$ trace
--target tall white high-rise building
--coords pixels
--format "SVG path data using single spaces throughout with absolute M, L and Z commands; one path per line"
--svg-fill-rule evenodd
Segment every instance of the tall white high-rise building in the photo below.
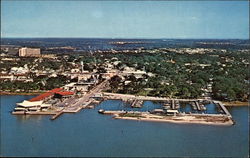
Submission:
M 40 54 L 40 48 L 31 48 L 23 47 L 25 48 L 20 48 L 19 51 L 19 56 L 24 56 L 22 57 L 26 56 L 31 57 L 35 57 L 40 56 L 41 52 Z

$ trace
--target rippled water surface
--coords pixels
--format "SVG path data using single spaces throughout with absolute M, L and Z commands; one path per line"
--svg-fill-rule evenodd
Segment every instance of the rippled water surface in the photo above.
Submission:
M 1 96 L 1 156 L 94 156 L 170 156 L 174 157 L 187 156 L 209 156 L 213 157 L 217 156 L 230 157 L 247 157 L 248 153 L 248 130 L 249 126 L 248 121 L 248 107 L 235 107 L 229 109 L 236 123 L 234 126 L 219 126 L 188 124 L 181 124 L 148 122 L 125 120 L 113 120 L 111 116 L 98 114 L 98 109 L 121 109 L 123 102 L 112 100 L 103 102 L 94 109 L 86 109 L 76 114 L 64 114 L 52 122 L 49 118 L 52 116 L 14 116 L 9 113 L 15 107 L 15 103 L 33 97 L 31 96 Z M 161 105 L 150 102 L 145 102 L 145 106 L 141 110 L 149 110 L 153 108 L 157 108 Z

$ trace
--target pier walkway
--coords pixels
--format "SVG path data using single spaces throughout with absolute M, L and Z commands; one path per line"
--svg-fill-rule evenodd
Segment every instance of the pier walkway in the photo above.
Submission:
M 198 102 L 196 100 L 195 102 L 196 107 L 197 105 L 197 110 L 201 111 L 201 108 Z
M 219 105 L 224 112 L 228 117 L 232 118 L 231 114 L 229 112 L 225 106 L 219 101 L 213 101 L 213 103 Z
M 136 99 L 132 102 L 131 107 L 135 107 L 136 103 L 137 103 L 137 99 Z
M 51 120 L 54 120 L 62 114 L 63 114 L 63 111 L 61 111 L 57 113 L 51 117 Z
M 171 100 L 171 103 L 172 109 L 175 109 L 175 101 L 173 100 Z

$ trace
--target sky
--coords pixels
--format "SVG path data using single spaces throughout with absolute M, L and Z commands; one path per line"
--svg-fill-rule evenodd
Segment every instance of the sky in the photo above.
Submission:
M 249 6 L 248 1 L 157 1 L 24 1 L 3 0 L 1 3 L 1 37 L 71 37 L 75 38 L 79 37 L 88 38 L 167 38 L 202 39 L 249 39 Z

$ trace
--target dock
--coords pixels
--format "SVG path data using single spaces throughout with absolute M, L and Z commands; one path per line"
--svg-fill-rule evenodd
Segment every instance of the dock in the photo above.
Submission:
M 171 100 L 171 103 L 172 109 L 175 109 L 175 101 L 173 100 Z
M 215 105 L 216 104 L 219 105 L 224 112 L 228 117 L 232 118 L 231 114 L 229 112 L 225 107 L 220 101 L 213 101 Z
M 141 108 L 142 106 L 143 101 L 135 99 L 132 103 L 131 106 L 133 108 Z
M 62 114 L 63 114 L 63 111 L 61 111 L 59 112 L 53 116 L 52 115 L 51 120 L 54 120 Z
M 198 102 L 196 101 L 194 102 L 196 106 L 198 111 L 201 111 L 201 108 Z
M 131 105 L 131 107 L 135 107 L 135 105 L 137 101 L 138 100 L 134 100 Z
M 54 115 L 58 113 L 56 112 L 52 111 L 50 112 L 51 111 L 41 112 L 37 111 L 39 112 L 36 111 L 32 112 L 16 111 L 12 111 L 14 112 L 11 112 L 11 114 L 16 115 Z

